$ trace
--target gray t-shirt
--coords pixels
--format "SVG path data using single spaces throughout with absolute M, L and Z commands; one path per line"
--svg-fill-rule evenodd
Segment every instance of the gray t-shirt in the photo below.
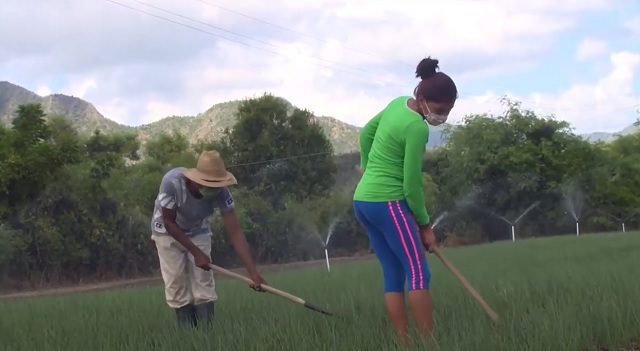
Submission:
M 200 199 L 193 197 L 186 187 L 186 179 L 183 174 L 187 169 L 182 167 L 172 169 L 163 176 L 155 203 L 151 224 L 152 235 L 168 235 L 163 223 L 162 212 L 162 208 L 173 209 L 177 210 L 176 224 L 184 231 L 187 236 L 206 235 L 212 235 L 209 222 L 210 217 L 214 214 L 216 207 L 222 212 L 232 211 L 235 207 L 233 198 L 228 188 L 223 187 L 220 192 L 216 197 L 209 199 Z

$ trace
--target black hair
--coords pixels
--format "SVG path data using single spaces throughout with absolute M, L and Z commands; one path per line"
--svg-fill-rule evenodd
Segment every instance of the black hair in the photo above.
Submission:
M 428 57 L 421 60 L 416 69 L 416 78 L 420 78 L 421 80 L 415 89 L 414 94 L 416 98 L 422 97 L 425 101 L 440 103 L 450 103 L 455 101 L 458 97 L 458 93 L 456 85 L 452 79 L 446 74 L 439 71 L 439 60 Z

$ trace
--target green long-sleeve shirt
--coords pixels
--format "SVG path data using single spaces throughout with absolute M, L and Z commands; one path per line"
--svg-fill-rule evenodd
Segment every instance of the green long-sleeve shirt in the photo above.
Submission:
M 354 200 L 374 202 L 379 201 L 391 201 L 405 199 L 419 226 L 429 224 L 429 217 L 425 205 L 422 174 L 422 161 L 429 135 L 429 128 L 420 115 L 408 107 L 407 103 L 410 97 L 402 96 L 391 101 L 388 106 L 369 121 L 360 132 L 360 148 L 361 166 L 365 171 L 354 193 Z

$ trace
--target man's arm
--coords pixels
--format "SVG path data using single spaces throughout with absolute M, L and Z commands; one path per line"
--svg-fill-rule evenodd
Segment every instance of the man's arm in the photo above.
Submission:
M 235 210 L 230 210 L 222 213 L 223 222 L 230 240 L 236 252 L 250 275 L 254 276 L 259 274 L 251 255 L 249 247 L 244 234 L 240 226 Z
M 178 226 L 176 221 L 178 204 L 178 190 L 173 180 L 165 176 L 162 180 L 160 185 L 158 199 L 161 208 L 163 224 L 168 234 L 181 244 L 187 250 L 195 257 L 203 253 L 189 238 L 179 226 Z
M 404 182 L 403 186 L 408 205 L 415 218 L 418 225 L 424 227 L 430 223 L 430 219 L 426 209 L 424 196 L 422 170 L 422 165 L 423 157 L 428 139 L 428 127 L 421 121 L 417 121 L 413 123 L 405 130 L 405 144 L 404 171 Z
M 174 238 L 177 241 L 189 252 L 195 257 L 204 253 L 201 249 L 196 246 L 193 242 L 176 223 L 177 211 L 174 207 L 173 209 L 162 207 L 163 223 L 166 229 L 168 234 Z
M 250 250 L 244 234 L 242 230 L 236 213 L 234 200 L 230 192 L 227 188 L 222 188 L 220 196 L 220 202 L 218 206 L 220 209 L 224 225 L 228 236 L 235 250 L 248 272 L 252 277 L 259 276 L 259 274 L 252 258 Z
M 368 158 L 377 129 L 380 122 L 383 111 L 381 111 L 368 122 L 363 128 L 360 133 L 359 139 L 360 151 L 360 159 L 361 157 L 360 167 L 365 170 L 368 162 Z

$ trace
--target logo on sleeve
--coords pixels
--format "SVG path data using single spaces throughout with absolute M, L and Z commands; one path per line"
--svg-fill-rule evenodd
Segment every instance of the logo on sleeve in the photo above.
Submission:
M 164 226 L 161 222 L 155 222 L 154 227 L 156 232 L 161 233 L 165 233 L 166 231 L 165 227 Z
M 234 204 L 234 200 L 233 197 L 231 197 L 227 199 L 226 202 L 227 206 L 232 206 Z

